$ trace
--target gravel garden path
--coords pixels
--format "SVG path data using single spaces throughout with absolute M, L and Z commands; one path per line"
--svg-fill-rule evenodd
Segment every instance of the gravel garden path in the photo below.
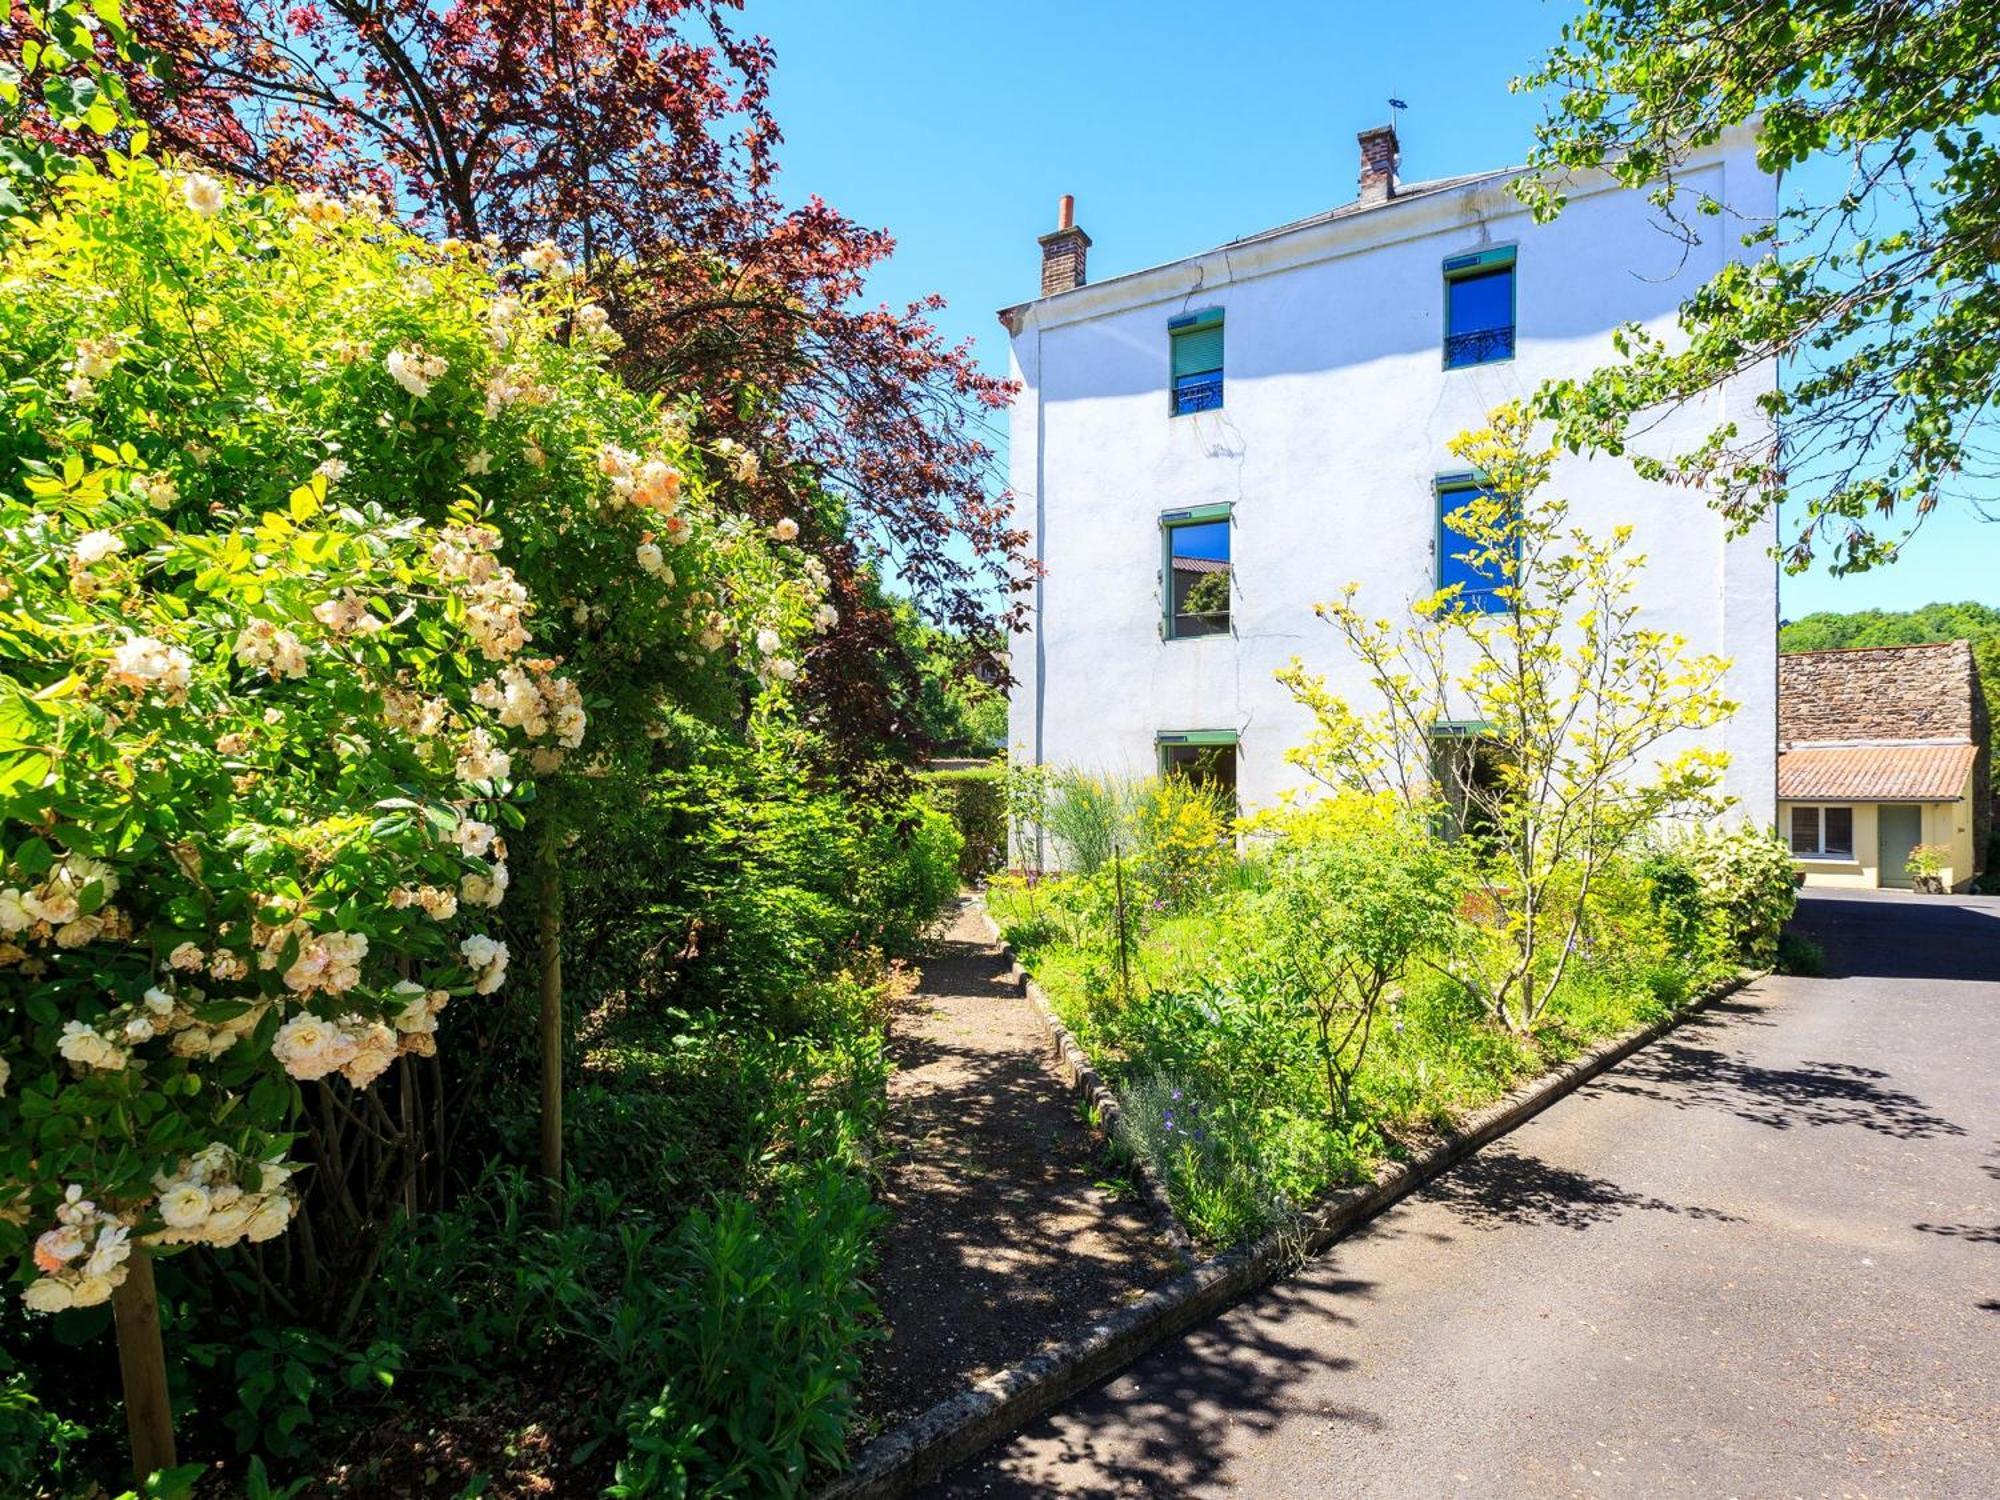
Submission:
M 883 1144 L 884 1204 L 892 1216 L 874 1282 L 891 1337 L 874 1348 L 863 1380 L 862 1405 L 871 1429 L 883 1431 L 1150 1290 L 1179 1269 L 1170 1248 L 1136 1193 L 1111 1181 L 1116 1175 L 1055 1068 L 1039 1014 L 1007 979 L 1009 967 L 966 898 L 923 970 L 922 982 L 892 1021 L 888 1119 Z

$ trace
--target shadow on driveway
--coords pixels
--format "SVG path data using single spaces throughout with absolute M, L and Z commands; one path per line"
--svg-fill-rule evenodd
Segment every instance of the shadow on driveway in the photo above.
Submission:
M 1169 1348 L 1172 1356 L 1148 1359 L 1143 1382 L 1128 1374 L 1101 1388 L 1096 1399 L 1117 1403 L 1118 1424 L 1110 1434 L 1087 1424 L 1036 1424 L 1050 1444 L 1033 1465 L 1011 1465 L 1004 1449 L 922 1491 L 927 1500 L 1006 1497 L 1016 1500 L 1059 1494 L 1072 1500 L 1121 1500 L 1210 1490 L 1230 1483 L 1230 1441 L 1253 1435 L 1267 1438 L 1291 1420 L 1305 1418 L 1360 1439 L 1386 1430 L 1385 1416 L 1362 1406 L 1306 1397 L 1300 1373 L 1354 1374 L 1354 1358 L 1287 1337 L 1282 1330 L 1298 1324 L 1336 1335 L 1354 1328 L 1358 1307 L 1374 1297 L 1373 1282 L 1331 1273 L 1322 1262 L 1312 1273 L 1259 1294 L 1266 1318 L 1197 1328 Z M 1052 1464 L 1065 1474 L 1060 1486 L 1052 1486 L 1046 1474 Z
M 1843 891 L 1803 890 L 1791 929 L 1817 942 L 1826 952 L 1825 978 L 1865 977 L 1988 981 L 2000 980 L 2000 896 L 1923 896 L 1901 891 Z

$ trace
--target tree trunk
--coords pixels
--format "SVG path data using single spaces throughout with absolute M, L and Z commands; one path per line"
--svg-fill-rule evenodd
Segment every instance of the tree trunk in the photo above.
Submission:
M 141 1492 L 153 1472 L 174 1468 L 177 1462 L 154 1275 L 150 1253 L 146 1246 L 133 1244 L 125 1280 L 114 1290 L 112 1299 L 118 1353 L 134 1473 Z
M 561 1224 L 564 1214 L 562 1097 L 563 1091 L 563 995 L 561 961 L 562 893 L 559 860 L 559 835 L 555 818 L 544 820 L 538 857 L 538 909 L 541 1082 L 540 1150 L 547 1218 L 551 1224 Z

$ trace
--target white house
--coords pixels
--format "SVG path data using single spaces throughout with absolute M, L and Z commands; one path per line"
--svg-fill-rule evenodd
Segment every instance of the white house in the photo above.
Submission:
M 1601 177 L 1578 182 L 1557 221 L 1537 226 L 1507 188 L 1519 169 L 1407 185 L 1396 180 L 1395 132 L 1363 131 L 1359 198 L 1331 211 L 1186 258 L 1093 284 L 1085 280 L 1087 239 L 1064 198 L 1060 227 L 1043 238 L 1042 296 L 1002 312 L 1022 393 L 1011 412 L 1012 491 L 1043 575 L 1034 592 L 1031 635 L 1014 643 L 1009 743 L 1017 760 L 1132 773 L 1200 762 L 1234 783 L 1244 808 L 1266 804 L 1303 779 L 1283 758 L 1310 726 L 1273 674 L 1297 655 L 1365 707 L 1361 682 L 1312 606 L 1357 581 L 1367 611 L 1389 615 L 1464 567 L 1439 540 L 1465 474 L 1446 444 L 1500 403 L 1607 361 L 1613 329 L 1630 321 L 1668 331 L 1678 303 L 1740 249 L 1741 225 L 1725 221 L 1691 249 L 1661 230 L 1647 201 Z M 1731 757 L 1726 789 L 1757 823 L 1775 817 L 1776 583 L 1770 522 L 1735 540 L 1700 496 L 1640 480 L 1622 459 L 1562 462 L 1551 487 L 1592 532 L 1629 522 L 1648 557 L 1646 623 L 1682 632 L 1694 648 L 1732 658 L 1729 691 L 1744 707 L 1716 736 Z M 1775 182 L 1756 166 L 1747 129 L 1696 156 L 1683 179 L 1749 221 L 1775 213 Z M 1703 406 L 1670 416 L 1649 441 L 1664 452 L 1726 416 L 1751 431 L 1766 375 L 1732 383 Z

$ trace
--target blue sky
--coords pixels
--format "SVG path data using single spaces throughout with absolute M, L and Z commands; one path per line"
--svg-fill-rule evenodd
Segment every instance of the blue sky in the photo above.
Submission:
M 888 227 L 899 249 L 872 281 L 871 296 L 897 304 L 937 290 L 951 302 L 940 323 L 951 339 L 973 338 L 985 367 L 1004 374 L 1007 347 L 994 310 L 1034 295 L 1039 261 L 1034 239 L 1054 226 L 1057 196 L 1075 193 L 1095 279 L 1178 257 L 1351 199 L 1357 167 L 1355 131 L 1385 119 L 1392 94 L 1410 105 L 1401 122 L 1403 175 L 1428 179 L 1521 161 L 1541 106 L 1506 87 L 1556 35 L 1566 8 L 1523 0 L 1478 4 L 1424 0 L 1398 5 L 1336 3 L 1192 4 L 1177 0 L 1014 0 L 1004 5 L 902 0 L 748 0 L 742 24 L 771 38 L 778 55 L 773 107 L 785 134 L 780 189 L 794 200 L 815 193 L 864 223 Z M 2000 527 L 1963 513 L 1933 517 L 1893 568 L 1840 580 L 1814 574 L 1784 580 L 1782 609 L 1790 617 L 1817 609 L 1906 608 L 1936 599 L 2000 601 Z

